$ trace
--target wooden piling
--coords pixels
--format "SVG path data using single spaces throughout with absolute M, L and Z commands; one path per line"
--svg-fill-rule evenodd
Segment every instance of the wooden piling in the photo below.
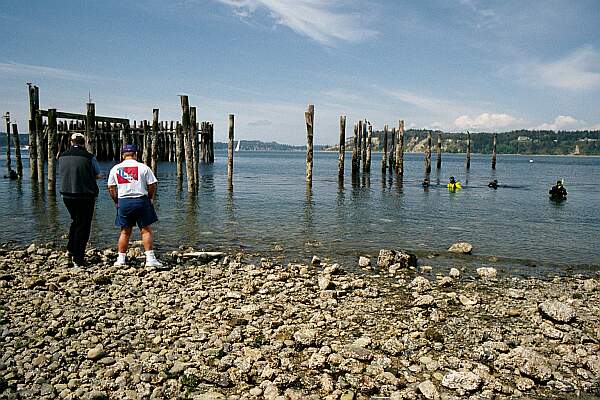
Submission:
M 396 137 L 397 135 L 396 128 L 392 128 L 391 137 L 391 141 L 390 148 L 388 153 L 389 169 L 390 174 L 393 173 L 395 166 L 395 147 Z
M 441 169 L 442 154 L 442 133 L 439 133 L 437 136 L 437 143 L 436 147 L 437 155 L 436 167 L 437 169 Z
M 345 144 L 346 116 L 341 115 L 340 118 L 339 146 L 338 167 L 338 176 L 339 180 L 343 180 L 344 176 L 345 152 Z
M 35 117 L 35 129 L 37 133 L 37 153 L 38 157 L 37 164 L 37 180 L 40 185 L 44 184 L 44 144 L 45 142 L 42 135 L 43 127 L 42 117 L 38 110 Z
M 32 181 L 37 181 L 37 145 L 36 116 L 37 113 L 35 97 L 36 95 L 36 86 L 28 84 L 29 99 L 30 107 L 29 132 L 29 138 L 28 142 L 29 148 L 29 156 L 30 176 Z
M 368 123 L 368 134 L 366 148 L 367 148 L 366 159 L 366 172 L 370 174 L 371 160 L 371 156 L 372 136 L 372 127 L 371 123 Z
M 192 149 L 193 174 L 194 176 L 194 187 L 197 188 L 199 187 L 199 169 L 198 171 L 199 163 L 199 146 L 197 125 L 196 121 L 197 121 L 196 107 L 190 107 L 190 134 Z
M 209 127 L 209 133 L 210 131 L 209 138 L 209 163 L 213 164 L 215 159 L 214 148 L 214 124 L 210 122 Z
M 10 147 L 11 139 L 11 130 L 10 113 L 8 112 L 7 111 L 4 117 L 6 121 L 7 146 L 6 151 L 6 164 L 7 170 L 9 177 L 12 170 L 11 155 L 11 145 Z
M 388 125 L 384 125 L 384 129 L 382 141 L 383 141 L 383 144 L 381 148 L 382 150 L 382 163 L 381 161 L 382 174 L 385 174 L 387 169 L 387 156 L 388 148 L 387 150 L 388 144 Z
M 496 169 L 496 160 L 497 154 L 496 150 L 497 142 L 497 134 L 495 133 L 493 134 L 492 153 L 492 169 Z
M 354 132 L 353 141 L 352 155 L 351 166 L 351 172 L 353 180 L 355 178 L 358 171 L 358 165 L 357 167 L 358 157 L 358 124 L 355 124 L 353 134 Z
M 430 174 L 431 170 L 431 154 L 432 140 L 432 136 L 431 131 L 428 131 L 427 136 L 427 144 L 425 150 L 425 172 L 426 174 Z
M 48 169 L 47 171 L 48 173 L 47 185 L 48 191 L 54 191 L 55 187 L 56 169 L 55 170 L 56 152 L 56 146 L 57 124 L 56 109 L 49 109 L 48 112 Z
M 470 133 L 471 132 L 467 131 L 467 141 L 466 160 L 466 169 L 470 169 L 471 153 L 471 138 Z
M 395 164 L 396 174 L 403 175 L 403 166 L 404 144 L 404 120 L 398 120 L 398 126 L 397 135 L 398 137 L 396 141 L 395 152 Z
M 96 155 L 96 132 L 95 109 L 95 103 L 87 103 L 86 123 L 85 124 L 85 133 L 86 147 L 89 152 Z
M 15 150 L 16 168 L 17 176 L 22 179 L 23 173 L 23 169 L 22 162 L 20 145 L 20 141 L 17 124 L 13 122 L 12 126 L 13 142 Z
M 143 120 L 142 123 L 142 162 L 148 166 L 150 166 L 150 138 L 148 124 L 148 120 Z
M 313 159 L 313 145 L 314 123 L 314 105 L 309 104 L 305 113 L 305 118 L 307 134 L 307 142 L 306 165 L 306 180 L 307 184 L 312 185 Z
M 362 125 L 362 142 L 361 147 L 362 153 L 361 157 L 363 165 L 363 169 L 362 167 L 363 173 L 368 171 L 367 170 L 367 121 L 365 120 Z
M 363 150 L 362 152 L 363 142 L 363 121 L 361 120 L 359 121 L 358 122 L 358 139 L 357 160 L 357 167 L 358 171 L 360 171 L 362 160 L 362 156 Z
M 183 162 L 183 130 L 181 125 L 178 121 L 176 125 L 175 136 L 175 154 L 174 154 L 176 165 L 176 175 L 179 182 L 183 180 L 183 170 L 182 166 Z
M 180 96 L 182 111 L 182 127 L 184 138 L 184 145 L 185 159 L 187 182 L 187 188 L 190 193 L 195 191 L 193 165 L 193 158 L 192 139 L 190 121 L 190 110 L 188 96 L 184 95 Z
M 231 188 L 233 185 L 233 168 L 234 146 L 234 114 L 229 114 L 229 118 L 228 141 L 228 157 L 227 170 L 228 186 Z
M 151 168 L 155 175 L 157 174 L 158 148 L 158 129 L 159 109 L 153 109 L 152 133 L 151 148 Z

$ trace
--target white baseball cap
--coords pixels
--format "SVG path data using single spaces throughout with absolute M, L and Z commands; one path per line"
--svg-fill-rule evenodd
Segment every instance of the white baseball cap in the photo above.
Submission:
M 85 138 L 85 136 L 81 133 L 76 132 L 71 135 L 71 140 L 75 140 L 79 138 Z

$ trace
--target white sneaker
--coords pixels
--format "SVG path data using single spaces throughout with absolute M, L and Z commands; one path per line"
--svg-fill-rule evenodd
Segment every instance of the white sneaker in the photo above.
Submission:
M 113 265 L 114 266 L 125 266 L 127 265 L 126 260 L 123 260 L 117 259 Z
M 154 259 L 146 260 L 145 266 L 148 267 L 161 267 L 164 265 L 155 258 Z

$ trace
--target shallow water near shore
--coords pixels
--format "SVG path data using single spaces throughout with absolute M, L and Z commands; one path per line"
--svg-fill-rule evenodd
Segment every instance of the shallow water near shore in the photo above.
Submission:
M 376 255 L 380 248 L 404 249 L 417 253 L 421 264 L 434 263 L 438 266 L 465 265 L 491 265 L 515 272 L 534 275 L 540 272 L 575 273 L 599 270 L 600 248 L 597 244 L 600 222 L 600 158 L 591 157 L 523 156 L 499 156 L 496 171 L 491 170 L 489 155 L 473 155 L 469 172 L 465 168 L 464 155 L 444 154 L 441 170 L 436 170 L 434 155 L 430 189 L 424 191 L 420 184 L 423 176 L 423 154 L 406 154 L 405 173 L 402 183 L 388 174 L 382 177 L 379 154 L 373 153 L 372 172 L 353 185 L 350 176 L 350 153 L 346 157 L 346 176 L 343 186 L 337 180 L 337 153 L 315 152 L 314 182 L 310 191 L 305 184 L 305 154 L 301 152 L 235 152 L 234 191 L 227 190 L 225 153 L 217 153 L 215 165 L 200 166 L 201 186 L 197 196 L 188 196 L 184 180 L 182 187 L 177 184 L 174 163 L 158 163 L 159 190 L 156 206 L 160 221 L 156 226 L 156 246 L 160 252 L 186 245 L 198 248 L 278 254 L 289 260 L 306 260 L 314 254 L 354 266 L 358 255 Z M 0 234 L 0 242 L 24 245 L 31 242 L 64 241 L 60 238 L 68 232 L 69 217 L 60 197 L 39 189 L 29 181 L 27 160 L 24 162 L 25 179 L 21 182 L 0 180 L 0 219 L 5 222 Z M 104 179 L 99 181 L 100 193 L 96 208 L 90 244 L 97 247 L 114 246 L 117 234 L 114 224 L 114 206 L 107 193 Z M 549 200 L 547 190 L 559 178 L 564 178 L 569 195 L 565 202 L 557 204 Z M 464 240 L 474 244 L 474 255 L 469 257 L 450 256 L 445 252 L 451 243 Z M 451 175 L 463 184 L 462 190 L 450 194 L 445 185 Z M 496 178 L 501 186 L 496 191 L 487 187 L 487 182 Z M 104 162 L 100 165 L 105 175 L 114 162 Z M 275 245 L 280 245 L 284 251 L 274 252 Z

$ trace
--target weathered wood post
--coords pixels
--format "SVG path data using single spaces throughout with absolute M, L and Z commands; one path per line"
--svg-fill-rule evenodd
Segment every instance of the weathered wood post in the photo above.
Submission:
M 228 185 L 230 189 L 233 185 L 233 169 L 234 163 L 233 165 L 234 149 L 234 114 L 229 114 L 228 142 L 228 156 L 227 171 Z
M 196 189 L 199 187 L 199 177 L 198 173 L 199 159 L 199 148 L 197 126 L 196 119 L 197 121 L 196 107 L 190 107 L 190 134 L 192 149 L 193 175 L 194 173 L 194 185 Z
M 395 143 L 397 134 L 396 129 L 397 128 L 392 128 L 391 137 L 391 141 L 390 148 L 388 153 L 389 163 L 389 170 L 390 174 L 393 173 L 395 166 Z
M 176 171 L 176 175 L 179 182 L 183 180 L 183 170 L 182 166 L 183 162 L 183 132 L 181 124 L 178 121 L 176 125 L 175 136 L 175 153 Z
M 215 156 L 214 153 L 214 124 L 210 122 L 209 127 L 209 133 L 210 131 L 209 138 L 209 163 L 214 163 Z
M 437 143 L 436 147 L 437 155 L 436 168 L 439 169 L 441 168 L 442 156 L 442 133 L 439 133 L 437 137 Z
M 187 181 L 187 188 L 190 193 L 195 191 L 193 165 L 193 155 L 191 131 L 192 129 L 190 125 L 190 110 L 188 96 L 184 95 L 180 95 L 182 111 L 182 126 L 184 138 L 184 144 L 185 158 Z
M 96 155 L 96 132 L 95 109 L 95 103 L 87 103 L 87 108 L 85 129 L 85 133 L 86 147 L 89 152 Z
M 492 153 L 492 169 L 496 169 L 496 160 L 497 154 L 496 150 L 497 142 L 497 134 L 495 133 L 493 134 Z
M 49 109 L 48 112 L 48 174 L 47 185 L 48 191 L 54 191 L 55 187 L 56 169 L 55 170 L 56 150 L 57 120 L 56 109 Z
M 362 154 L 361 156 L 363 164 L 363 173 L 368 171 L 367 170 L 367 122 L 366 119 L 363 123 L 362 128 L 362 142 L 361 144 Z
M 345 151 L 345 140 L 346 120 L 346 116 L 340 116 L 340 122 L 339 145 L 338 168 L 338 178 L 343 181 L 344 175 Z
M 398 137 L 396 141 L 395 156 L 395 165 L 396 173 L 403 176 L 403 166 L 404 144 L 404 120 L 398 120 L 398 126 L 397 135 Z
M 305 118 L 307 134 L 307 142 L 306 165 L 306 180 L 307 184 L 312 185 L 313 161 L 313 150 L 314 110 L 314 105 L 309 104 L 305 113 Z
M 358 124 L 358 136 L 357 163 L 357 167 L 358 171 L 360 171 L 362 159 L 362 149 L 363 139 L 362 141 L 363 133 L 363 121 L 359 119 Z
M 159 113 L 159 109 L 153 109 L 152 133 L 151 148 L 151 168 L 155 175 L 157 174 L 158 147 L 158 127 Z
M 37 168 L 37 174 L 38 182 L 41 186 L 44 182 L 44 144 L 45 144 L 42 133 L 43 129 L 43 123 L 41 113 L 37 109 L 35 119 L 35 129 L 37 133 L 37 153 L 38 157 Z
M 470 133 L 471 132 L 467 131 L 467 141 L 466 160 L 466 169 L 470 169 L 471 153 L 471 138 Z
M 17 124 L 13 123 L 12 125 L 13 141 L 15 149 L 16 169 L 17 174 L 19 178 L 22 178 L 23 174 L 23 169 L 21 156 L 20 141 Z
M 37 112 L 35 96 L 37 91 L 35 86 L 28 84 L 29 99 L 30 105 L 29 133 L 29 138 L 28 142 L 29 146 L 29 156 L 30 176 L 32 181 L 37 181 L 37 145 L 36 116 Z
M 387 169 L 387 154 L 388 148 L 387 150 L 388 144 L 388 125 L 384 125 L 383 139 L 382 152 L 382 163 L 381 161 L 382 174 L 385 174 Z
M 6 162 L 7 170 L 9 177 L 12 170 L 11 161 L 11 145 L 10 147 L 11 139 L 11 130 L 10 113 L 8 112 L 7 111 L 4 117 L 6 121 L 7 146 L 6 151 Z
M 366 172 L 370 174 L 371 160 L 371 156 L 372 136 L 372 126 L 369 122 L 368 127 L 368 134 L 366 148 L 367 148 L 366 159 Z
M 355 124 L 354 127 L 353 146 L 352 151 L 351 172 L 353 180 L 355 178 L 358 171 L 358 165 L 357 167 L 358 159 L 358 124 Z
M 432 140 L 432 136 L 431 131 L 428 131 L 427 136 L 427 145 L 425 151 L 425 172 L 426 174 L 430 174 L 431 170 L 431 154 Z

